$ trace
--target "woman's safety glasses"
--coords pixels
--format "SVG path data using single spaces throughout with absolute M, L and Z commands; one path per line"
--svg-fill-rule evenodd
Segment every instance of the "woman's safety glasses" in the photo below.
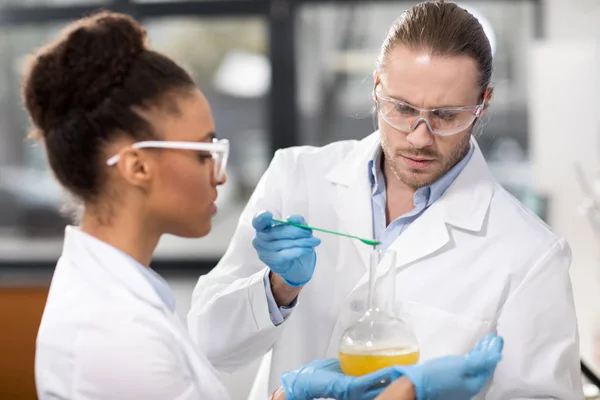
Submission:
M 480 105 L 455 107 L 444 107 L 433 109 L 427 109 L 416 107 L 399 100 L 386 97 L 377 91 L 373 90 L 373 99 L 376 103 L 378 111 L 382 119 L 388 124 L 400 131 L 407 133 L 412 132 L 423 121 L 431 133 L 443 136 L 447 136 L 459 133 L 470 127 L 474 122 L 482 113 L 485 105 L 486 95 Z
M 143 141 L 132 144 L 131 147 L 138 149 L 151 148 L 160 148 L 198 151 L 206 153 L 211 156 L 214 163 L 214 176 L 217 181 L 221 181 L 224 177 L 229 154 L 229 141 L 226 139 L 213 139 L 212 143 L 204 142 L 163 141 Z M 117 154 L 107 160 L 106 164 L 113 167 L 118 161 L 121 155 Z

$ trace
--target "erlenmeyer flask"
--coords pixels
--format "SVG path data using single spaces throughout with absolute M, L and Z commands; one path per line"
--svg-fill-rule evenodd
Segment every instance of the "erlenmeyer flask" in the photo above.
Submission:
M 339 348 L 339 357 L 341 368 L 346 375 L 361 376 L 392 365 L 408 365 L 417 363 L 419 359 L 419 349 L 418 342 L 411 328 L 395 314 L 394 309 L 395 285 L 395 261 L 396 255 L 394 251 L 374 249 L 371 253 L 369 277 L 368 310 L 359 320 L 345 331 L 342 337 Z M 385 267 L 385 263 L 389 265 L 388 272 L 381 277 L 381 285 L 376 285 L 377 271 Z M 376 288 L 385 292 L 376 293 Z M 381 297 L 385 297 L 387 301 L 382 301 Z

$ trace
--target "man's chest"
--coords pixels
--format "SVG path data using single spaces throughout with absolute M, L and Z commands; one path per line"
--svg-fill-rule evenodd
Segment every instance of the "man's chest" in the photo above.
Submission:
M 395 313 L 409 324 L 422 345 L 422 354 L 424 358 L 466 351 L 482 336 L 493 329 L 509 289 L 514 283 L 507 259 L 502 257 L 493 246 L 486 250 L 484 246 L 480 247 L 474 242 L 469 252 L 458 243 L 452 244 L 462 248 L 450 248 L 406 266 L 396 267 L 393 278 L 389 273 L 379 276 L 374 287 L 374 296 L 378 304 L 391 304 Z M 364 314 L 368 307 L 368 270 L 361 266 L 355 254 L 349 248 L 346 252 L 335 250 L 329 255 L 326 246 L 320 250 L 315 277 L 303 294 L 301 310 L 303 323 L 311 322 L 324 327 L 334 327 L 327 334 L 323 333 L 329 342 L 327 346 L 330 352 L 335 352 L 335 346 L 344 331 Z

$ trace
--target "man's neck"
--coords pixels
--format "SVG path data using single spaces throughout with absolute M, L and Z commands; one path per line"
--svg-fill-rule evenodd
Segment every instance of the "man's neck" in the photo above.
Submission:
M 399 217 L 409 212 L 414 209 L 414 195 L 416 190 L 408 186 L 398 179 L 387 163 L 382 162 L 382 169 L 385 183 L 386 195 L 386 226 Z

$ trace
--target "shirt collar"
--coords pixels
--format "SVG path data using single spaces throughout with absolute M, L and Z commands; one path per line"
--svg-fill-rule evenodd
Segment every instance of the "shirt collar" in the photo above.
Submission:
M 471 142 L 468 154 L 453 167 L 441 177 L 430 185 L 419 188 L 414 195 L 414 202 L 415 206 L 425 203 L 425 206 L 428 207 L 440 198 L 464 168 L 472 156 L 475 148 Z M 385 182 L 383 178 L 383 174 L 381 169 L 382 151 L 380 143 L 376 146 L 368 163 L 368 172 L 372 190 L 372 196 L 382 193 L 385 195 Z
M 148 281 L 171 312 L 175 312 L 176 301 L 173 293 L 165 280 L 157 273 L 149 267 L 146 267 L 141 264 L 136 262 L 137 263 L 137 267 L 142 274 Z

